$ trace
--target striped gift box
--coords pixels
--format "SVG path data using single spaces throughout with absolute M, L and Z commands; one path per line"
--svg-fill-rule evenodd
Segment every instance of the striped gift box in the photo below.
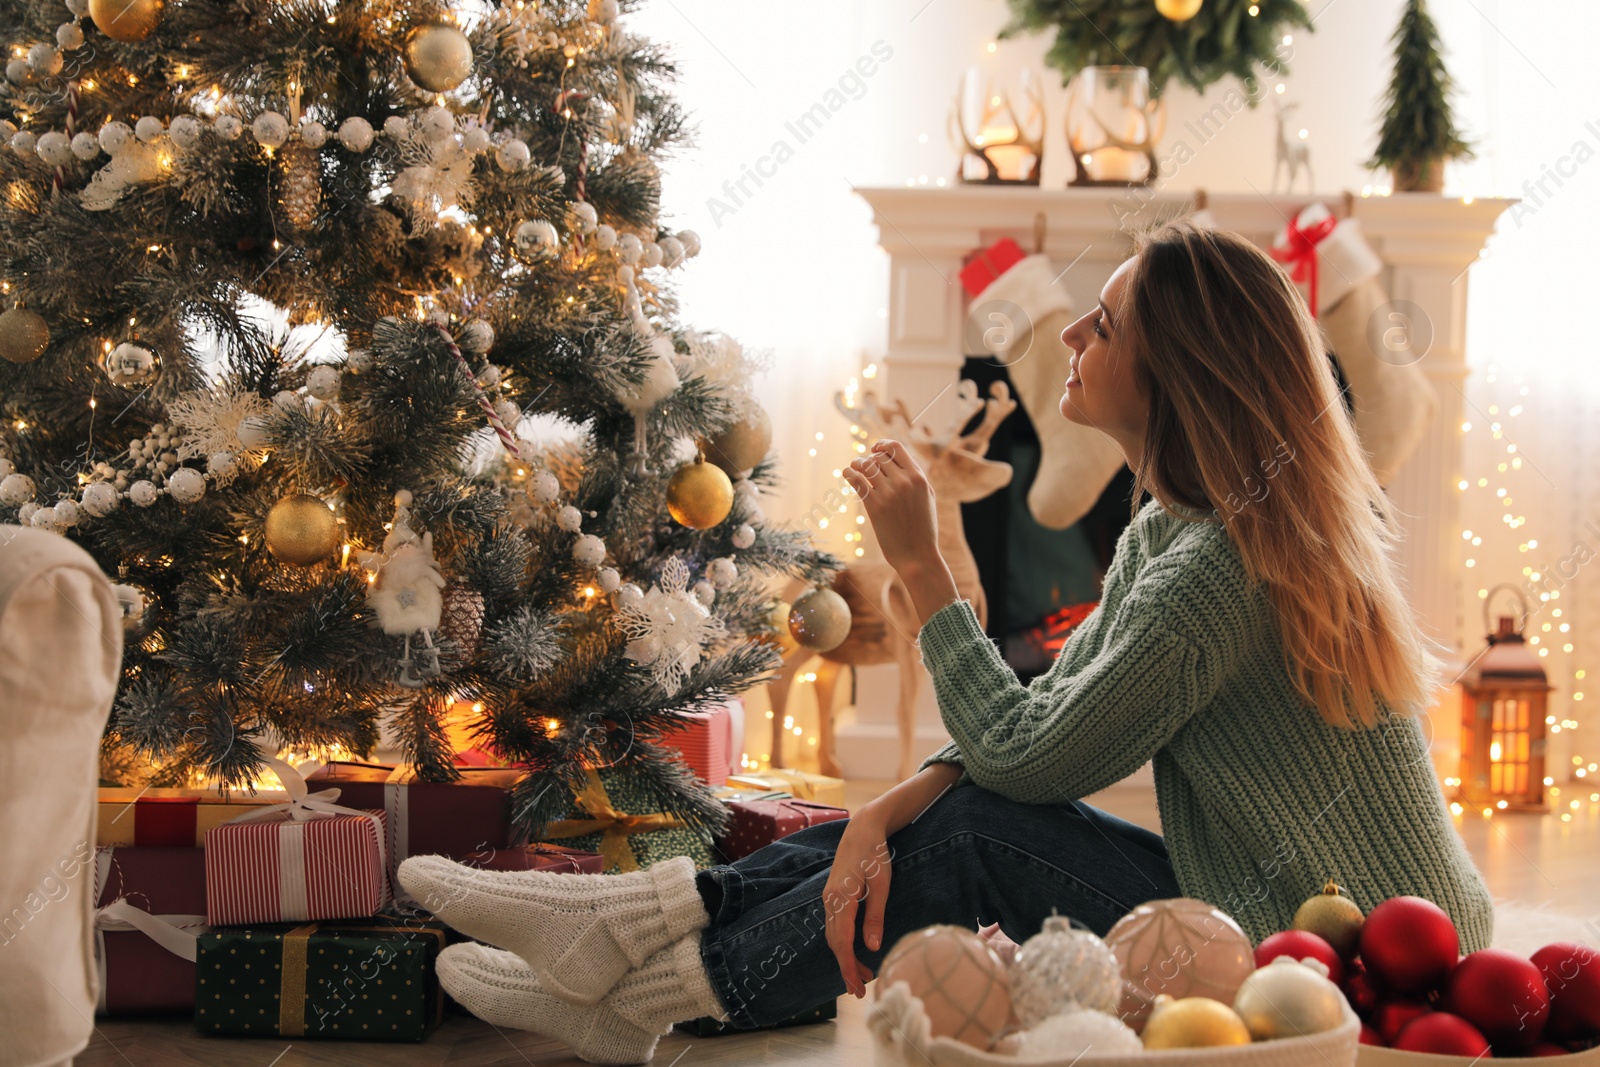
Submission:
M 278 811 L 250 821 L 234 821 L 213 828 L 206 833 L 206 899 L 209 924 L 216 926 L 280 922 L 299 922 L 369 917 L 389 900 L 384 841 L 384 812 L 377 810 L 361 814 L 327 814 L 322 817 L 296 818 L 290 811 Z
M 743 713 L 742 705 L 735 701 L 737 708 L 725 703 L 703 712 L 679 713 L 676 717 L 682 721 L 682 725 L 663 732 L 660 739 L 662 745 L 679 750 L 697 777 L 710 786 L 722 786 L 727 782 L 734 753 L 734 712 Z

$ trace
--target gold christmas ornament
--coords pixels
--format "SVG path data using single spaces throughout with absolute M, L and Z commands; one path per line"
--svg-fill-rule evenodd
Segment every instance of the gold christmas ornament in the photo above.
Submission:
M 731 511 L 734 497 L 733 486 L 727 474 L 714 464 L 706 462 L 703 457 L 679 468 L 670 479 L 667 489 L 668 509 L 673 519 L 683 526 L 698 530 L 709 529 L 724 521 Z
M 825 652 L 838 647 L 848 637 L 853 617 L 844 598 L 827 586 L 817 586 L 794 601 L 787 620 L 789 633 L 798 644 L 814 651 Z
M 88 0 L 88 14 L 98 29 L 108 37 L 119 42 L 132 43 L 144 40 L 158 27 L 163 14 L 164 0 Z
M 1155 6 L 1159 13 L 1168 19 L 1177 22 L 1185 21 L 1195 16 L 1201 8 L 1203 0 L 1155 0 Z
M 310 228 L 314 222 L 321 203 L 321 170 L 319 153 L 297 140 L 284 147 L 279 154 L 282 170 L 279 192 L 280 204 L 288 221 L 294 228 L 302 230 Z
M 769 414 L 759 404 L 746 419 L 738 421 L 716 436 L 704 442 L 704 450 L 707 457 L 731 477 L 738 477 L 753 468 L 766 457 L 772 443 L 773 430 Z
M 1148 1050 L 1246 1045 L 1252 1042 L 1251 1033 L 1239 1015 L 1229 1006 L 1205 996 L 1188 997 L 1177 999 L 1162 994 L 1156 997 L 1150 1016 L 1145 1024 L 1142 1035 L 1144 1047 Z
M 1359 936 L 1365 917 L 1359 905 L 1349 898 L 1341 895 L 1340 888 L 1333 880 L 1329 880 L 1321 893 L 1308 899 L 1297 909 L 1291 925 L 1293 929 L 1314 933 L 1327 941 L 1341 957 L 1348 959 L 1355 953 Z
M 411 33 L 406 45 L 406 72 L 418 86 L 431 92 L 445 92 L 456 88 L 472 74 L 473 56 L 469 40 L 459 28 L 446 22 L 420 26 Z
M 100 361 L 102 369 L 112 384 L 125 389 L 137 388 L 150 384 L 159 376 L 161 361 L 159 352 L 149 346 L 135 342 L 124 342 L 102 353 Z
M 16 364 L 29 363 L 43 355 L 48 346 L 50 338 L 48 326 L 43 317 L 28 309 L 17 307 L 0 314 L 0 357 Z
M 334 550 L 338 539 L 336 521 L 332 510 L 316 496 L 302 493 L 282 498 L 270 510 L 265 521 L 265 536 L 268 551 L 281 562 L 303 566 L 314 564 L 326 559 Z

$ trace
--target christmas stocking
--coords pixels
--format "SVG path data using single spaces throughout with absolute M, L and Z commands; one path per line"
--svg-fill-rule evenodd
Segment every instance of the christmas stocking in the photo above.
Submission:
M 1120 447 L 1101 431 L 1069 421 L 1059 411 L 1072 352 L 1060 335 L 1074 319 L 1070 294 L 1056 281 L 1058 273 L 1046 254 L 1027 255 L 1008 237 L 983 252 L 961 271 L 962 283 L 971 298 L 968 319 L 970 337 L 977 341 L 978 355 L 992 355 L 1006 368 L 1013 391 L 1024 406 L 1040 441 L 1040 464 L 1028 495 L 1029 508 L 1036 521 L 1049 529 L 1064 529 L 1079 521 L 1092 507 L 1125 461 Z
M 1420 442 L 1437 409 L 1437 396 L 1419 364 L 1426 351 L 1415 346 L 1413 334 L 1420 308 L 1391 302 L 1381 279 L 1383 264 L 1367 242 L 1356 219 L 1335 220 L 1324 204 L 1314 203 L 1303 209 L 1275 242 L 1273 256 L 1293 265 L 1292 277 L 1309 282 L 1308 299 L 1350 386 L 1357 435 L 1379 484 L 1387 487 Z

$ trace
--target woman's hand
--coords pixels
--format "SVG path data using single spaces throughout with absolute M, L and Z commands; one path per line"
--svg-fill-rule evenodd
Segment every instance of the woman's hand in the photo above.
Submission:
M 886 561 L 903 576 L 908 569 L 924 568 L 940 558 L 937 541 L 937 522 L 934 509 L 934 491 L 909 448 L 897 441 L 885 439 L 874 444 L 869 452 L 853 460 L 843 475 L 861 498 Z
M 910 451 L 902 443 L 887 439 L 877 442 L 868 453 L 853 460 L 843 474 L 861 498 L 886 561 L 893 567 L 911 598 L 921 624 L 926 622 L 932 615 L 961 596 L 948 567 L 939 551 L 933 489 Z
M 856 920 L 862 897 L 866 900 L 862 931 L 866 948 L 878 950 L 882 943 L 885 907 L 890 884 L 890 854 L 887 844 L 888 828 L 882 810 L 869 804 L 850 818 L 841 837 L 822 897 L 826 912 L 825 923 L 826 940 L 837 959 L 848 991 L 858 997 L 864 997 L 866 984 L 874 978 L 872 971 L 858 960 L 854 951 Z

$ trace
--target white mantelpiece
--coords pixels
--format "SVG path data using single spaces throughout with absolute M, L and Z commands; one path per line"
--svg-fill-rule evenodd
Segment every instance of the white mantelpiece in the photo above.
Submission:
M 915 412 L 931 404 L 930 419 L 950 418 L 951 385 L 962 369 L 966 299 L 957 274 L 970 254 L 1008 235 L 1033 252 L 1038 218 L 1043 218 L 1043 249 L 1065 272 L 1062 279 L 1079 307 L 1090 307 L 1109 276 L 1130 250 L 1129 230 L 1192 210 L 1196 195 L 1123 188 L 1055 189 L 966 186 L 953 188 L 891 187 L 856 189 L 872 208 L 881 246 L 890 254 L 890 278 L 885 379 L 877 387 Z M 1450 649 L 1462 649 L 1462 621 L 1459 616 L 1458 506 L 1468 273 L 1500 215 L 1514 200 L 1454 198 L 1420 193 L 1351 198 L 1351 212 L 1383 261 L 1389 295 L 1421 306 L 1431 323 L 1433 341 L 1421 363 L 1439 398 L 1438 415 L 1417 451 L 1388 488 L 1407 530 L 1399 558 L 1421 626 Z M 858 718 L 840 729 L 840 751 L 847 774 L 879 775 L 895 762 L 880 745 L 894 734 L 884 717 L 893 703 L 894 679 L 864 675 L 858 682 Z M 1267 246 L 1292 215 L 1314 198 L 1339 212 L 1343 193 L 1314 197 L 1211 193 L 1205 203 L 1217 224 Z M 918 749 L 931 751 L 944 736 L 925 678 L 919 710 Z

